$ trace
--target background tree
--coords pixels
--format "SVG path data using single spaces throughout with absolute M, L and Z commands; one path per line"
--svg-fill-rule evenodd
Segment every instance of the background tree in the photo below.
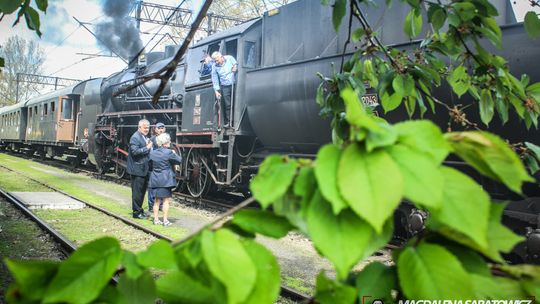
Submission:
M 41 37 L 40 26 L 40 19 L 38 11 L 31 5 L 31 0 L 0 0 L 0 22 L 5 15 L 13 14 L 17 10 L 17 17 L 13 25 L 14 26 L 20 22 L 20 18 L 24 17 L 27 26 L 30 30 L 34 30 L 39 37 Z M 43 12 L 46 12 L 48 5 L 48 0 L 35 0 L 35 5 L 37 9 Z M 5 64 L 4 58 L 0 55 L 0 73 Z
M 41 74 L 43 64 L 45 60 L 45 55 L 39 44 L 33 41 L 28 41 L 19 36 L 13 36 L 8 39 L 6 44 L 0 50 L 0 56 L 5 59 L 5 67 L 0 75 L 0 106 L 10 105 L 15 103 L 17 99 L 17 73 L 36 74 Z M 42 87 L 41 85 L 25 82 L 20 82 L 18 90 L 18 101 L 24 101 L 36 94 L 38 89 Z

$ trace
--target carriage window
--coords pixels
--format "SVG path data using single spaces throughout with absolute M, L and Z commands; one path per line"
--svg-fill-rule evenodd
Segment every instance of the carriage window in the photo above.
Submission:
M 225 54 L 223 55 L 228 55 L 233 56 L 236 60 L 237 56 L 237 39 L 233 39 L 235 40 L 228 41 L 226 42 L 225 47 Z
M 72 108 L 73 104 L 71 99 L 62 99 L 62 110 L 61 108 L 62 115 L 62 119 L 67 120 L 73 119 L 72 118 Z
M 54 112 L 55 110 L 55 102 L 51 102 L 51 112 Z
M 254 42 L 246 41 L 244 44 L 244 67 L 250 68 L 254 68 L 256 65 L 256 55 L 255 44 Z
M 38 112 L 37 108 L 39 107 L 35 106 L 34 109 L 34 115 L 37 115 Z
M 44 104 L 43 107 L 43 114 L 44 116 L 48 115 L 48 104 Z
M 28 113 L 29 120 L 33 119 L 32 118 L 32 110 L 30 107 Z

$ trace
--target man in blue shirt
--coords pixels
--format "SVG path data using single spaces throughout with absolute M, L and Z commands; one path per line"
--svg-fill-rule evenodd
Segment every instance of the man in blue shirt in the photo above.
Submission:
M 201 63 L 203 63 L 203 66 L 201 71 L 200 72 L 200 78 L 205 77 L 210 75 L 212 70 L 213 62 L 210 56 L 211 55 L 205 54 L 203 58 L 201 59 Z
M 227 55 L 223 56 L 220 52 L 214 52 L 211 57 L 214 61 L 211 74 L 213 86 L 216 98 L 219 99 L 222 105 L 222 110 L 224 121 L 224 127 L 229 128 L 231 106 L 232 90 L 235 79 L 235 74 L 237 70 L 237 63 L 234 57 Z

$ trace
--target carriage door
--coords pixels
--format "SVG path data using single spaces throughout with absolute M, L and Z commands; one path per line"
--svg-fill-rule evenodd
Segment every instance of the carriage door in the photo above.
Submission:
M 56 128 L 56 137 L 57 141 L 65 141 L 74 142 L 74 137 L 75 126 L 74 113 L 75 103 L 73 99 L 66 96 L 60 96 L 58 103 L 57 117 Z

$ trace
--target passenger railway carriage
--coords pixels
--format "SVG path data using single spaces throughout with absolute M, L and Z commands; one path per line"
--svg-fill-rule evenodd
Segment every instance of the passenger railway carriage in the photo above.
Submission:
M 125 88 L 142 76 L 150 74 L 165 66 L 179 47 L 170 45 L 165 51 L 146 54 L 146 63 L 127 68 L 106 78 L 93 79 L 16 105 L 0 109 L 0 143 L 2 147 L 48 156 L 69 155 L 75 165 L 82 160 L 96 165 L 101 172 L 114 171 L 120 177 L 124 175 L 129 140 L 141 118 L 147 118 L 152 124 L 163 121 L 176 144 L 175 148 L 185 160 L 177 173 L 180 188 L 198 198 L 210 190 L 239 192 L 249 195 L 248 184 L 264 157 L 272 153 L 278 153 L 301 157 L 314 157 L 319 147 L 331 140 L 330 122 L 321 118 L 315 101 L 316 89 L 320 82 L 316 74 L 332 75 L 332 64 L 340 64 L 347 33 L 344 29 L 335 34 L 332 24 L 332 10 L 318 1 L 300 0 L 265 14 L 261 17 L 203 39 L 189 49 L 156 105 L 150 103 L 160 81 L 154 80 L 126 92 Z M 540 188 L 536 185 L 526 187 L 527 200 L 513 196 L 505 187 L 474 176 L 494 198 L 512 201 L 505 214 L 505 223 L 528 239 L 515 249 L 515 260 L 540 261 Z M 491 1 L 502 13 L 498 20 L 502 26 L 504 49 L 495 51 L 507 59 L 512 72 L 516 75 L 527 73 L 533 82 L 540 81 L 540 70 L 534 67 L 540 47 L 540 40 L 529 40 L 521 24 L 515 24 L 509 1 Z M 232 128 L 223 129 L 210 77 L 200 75 L 202 57 L 215 51 L 235 57 L 239 64 L 232 108 Z M 401 30 L 408 8 L 397 2 L 390 8 L 382 6 L 366 10 L 366 17 L 378 32 L 382 43 L 399 49 L 416 47 L 417 42 L 411 42 Z M 537 130 L 527 130 L 519 120 L 511 119 L 504 127 L 493 122 L 489 130 L 513 142 L 528 141 L 539 144 Z M 408 238 L 422 227 L 426 215 L 404 204 L 396 216 L 397 233 Z M 457 100 L 449 87 L 441 86 L 435 93 L 438 99 L 467 104 L 467 100 Z M 425 114 L 444 128 L 447 124 L 446 111 L 440 109 L 437 115 Z M 406 112 L 395 110 L 384 117 L 391 121 L 407 120 Z M 351 42 L 345 48 L 345 59 L 350 56 L 358 46 Z M 455 160 L 454 166 L 474 175 L 474 171 Z M 478 109 L 469 107 L 468 117 L 478 116 Z

